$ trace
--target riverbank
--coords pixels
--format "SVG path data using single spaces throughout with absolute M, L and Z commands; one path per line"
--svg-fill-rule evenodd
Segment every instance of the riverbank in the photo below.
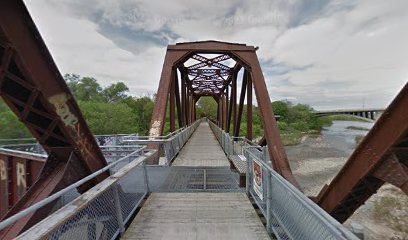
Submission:
M 318 137 L 325 128 L 332 126 L 335 121 L 348 121 L 362 123 L 372 123 L 371 120 L 349 115 L 335 115 L 329 116 L 320 117 L 319 120 L 321 127 L 321 129 L 305 131 L 301 131 L 294 129 L 288 128 L 280 129 L 280 134 L 282 141 L 285 146 L 291 146 L 300 144 L 308 137 Z M 358 130 L 367 131 L 371 128 L 360 126 L 348 126 L 348 129 L 353 130 Z M 361 138 L 355 138 L 356 141 Z M 278 122 L 278 126 L 280 125 Z M 359 135 L 360 137 L 363 135 Z
M 329 184 L 332 179 L 340 170 L 357 145 L 355 140 L 356 136 L 365 135 L 368 131 L 361 128 L 370 129 L 374 123 L 348 121 L 333 121 L 332 125 L 323 129 L 320 135 L 315 135 L 304 137 L 301 144 L 289 146 L 285 146 L 292 170 L 299 183 L 307 196 L 316 196 L 322 188 L 324 184 Z M 365 233 L 366 239 L 408 239 L 408 222 L 408 197 L 398 189 L 390 185 L 386 184 L 362 206 L 354 214 L 345 224 L 349 226 L 352 221 L 363 225 Z M 354 129 L 349 127 L 354 125 Z

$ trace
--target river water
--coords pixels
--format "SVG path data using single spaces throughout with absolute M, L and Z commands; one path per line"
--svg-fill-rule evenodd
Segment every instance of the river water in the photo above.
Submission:
M 375 123 L 350 121 L 333 121 L 332 125 L 323 129 L 320 136 L 309 136 L 300 144 L 293 146 L 287 146 L 285 147 L 292 170 L 299 183 L 308 195 L 317 195 L 323 185 L 329 182 L 336 175 L 357 146 L 355 138 L 358 136 L 365 136 Z
M 375 123 L 368 122 L 346 121 L 333 121 L 333 124 L 329 127 L 324 128 L 321 133 L 323 139 L 329 146 L 345 152 L 345 154 L 349 155 L 353 152 L 357 145 L 355 140 L 357 136 L 365 136 Z M 356 129 L 360 127 L 362 129 Z

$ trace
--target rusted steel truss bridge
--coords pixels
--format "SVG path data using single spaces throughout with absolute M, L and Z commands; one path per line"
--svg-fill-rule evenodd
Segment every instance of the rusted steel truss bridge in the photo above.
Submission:
M 26 156 L 20 151 L 0 151 L 0 194 L 2 220 L 6 220 L 74 184 L 80 182 L 75 188 L 79 194 L 86 194 L 111 180 L 114 174 L 127 174 L 126 169 L 118 172 L 107 171 L 97 172 L 109 166 L 105 152 L 90 131 L 74 98 L 67 86 L 22 0 L 0 0 L 0 96 L 30 131 L 43 150 L 43 154 Z M 293 175 L 280 137 L 266 84 L 254 46 L 214 41 L 180 43 L 168 46 L 159 83 L 149 136 L 144 139 L 134 139 L 130 136 L 125 136 L 128 142 L 144 147 L 138 154 L 143 157 L 143 166 L 158 165 L 164 150 L 170 166 L 197 127 L 205 126 L 202 120 L 197 119 L 196 104 L 201 97 L 212 97 L 218 104 L 217 120 L 208 123 L 227 157 L 231 155 L 245 155 L 248 164 L 261 153 L 269 160 L 258 163 L 267 173 L 273 187 L 274 181 L 283 182 L 300 198 L 302 189 Z M 323 210 L 339 222 L 343 222 L 385 183 L 393 184 L 408 194 L 408 85 L 406 85 L 384 112 L 330 184 L 323 186 L 319 194 L 303 201 L 316 211 Z M 10 239 L 23 233 L 50 215 L 57 202 L 50 200 L 47 205 L 25 215 L 0 231 L 0 239 Z M 267 147 L 263 148 L 252 142 L 252 128 L 253 104 L 256 100 L 264 132 L 264 143 Z M 277 213 L 269 218 L 268 225 L 277 237 L 281 230 L 274 225 L 281 223 Z M 163 138 L 167 109 L 170 117 L 170 135 Z M 241 136 L 240 131 L 244 112 L 246 112 L 246 136 Z M 235 147 L 237 143 L 241 143 L 241 152 L 237 153 Z M 85 181 L 86 177 L 96 173 L 95 177 Z M 146 192 L 145 199 L 152 192 L 151 188 Z M 205 188 L 210 186 L 205 176 Z M 129 146 L 127 154 L 135 151 Z M 271 210 L 265 207 L 265 216 Z M 252 180 L 247 177 L 247 187 Z M 123 186 L 116 191 L 125 191 Z M 121 234 L 125 228 L 119 228 Z M 265 195 L 265 199 L 273 198 Z M 247 174 L 252 171 L 248 168 Z

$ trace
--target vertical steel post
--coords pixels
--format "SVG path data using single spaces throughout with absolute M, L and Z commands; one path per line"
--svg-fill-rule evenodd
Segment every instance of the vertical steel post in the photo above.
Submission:
M 146 164 L 147 163 L 143 162 L 143 172 L 144 182 L 146 194 L 148 194 L 150 191 L 149 186 L 148 175 L 147 171 Z
M 170 132 L 174 132 L 175 130 L 175 78 L 176 78 L 175 74 L 176 70 L 174 69 L 173 68 L 172 73 L 171 84 L 169 96 L 170 100 Z
M 186 123 L 186 90 L 185 92 L 186 86 L 184 74 L 185 73 L 181 72 L 181 90 L 180 88 L 181 94 L 181 104 L 182 112 L 181 110 L 182 120 L 182 124 L 184 128 L 187 124 Z
M 117 220 L 119 228 L 120 236 L 123 236 L 125 229 L 122 212 L 121 208 L 120 197 L 119 199 L 118 187 L 116 183 L 113 187 L 113 193 L 115 209 L 117 217 Z
M 268 170 L 266 170 L 267 174 L 266 175 L 267 179 L 266 180 L 266 191 L 267 195 L 266 200 L 266 211 L 267 217 L 266 215 L 267 226 L 266 224 L 267 231 L 270 235 L 272 231 L 271 221 L 272 223 L 272 183 L 271 178 L 272 176 L 270 171 Z
M 174 84 L 175 98 L 177 110 L 178 126 L 178 128 L 182 128 L 183 127 L 182 116 L 182 110 L 180 104 L 180 93 L 179 88 L 178 73 L 176 68 L 174 71 L 175 76 L 174 80 Z
M 247 88 L 247 132 L 246 137 L 248 140 L 252 140 L 253 136 L 252 127 L 252 89 L 252 79 L 250 74 L 248 75 Z
M 249 197 L 250 196 L 250 192 L 252 176 L 252 159 L 250 155 L 250 154 L 247 153 L 246 156 L 247 175 L 246 176 L 246 193 Z M 243 151 L 248 151 L 247 149 Z
M 243 110 L 245 97 L 247 81 L 248 77 L 248 71 L 245 69 L 242 82 L 241 94 L 240 97 L 238 113 L 236 125 L 236 127 L 234 130 L 234 136 L 238 137 L 240 134 L 240 129 L 242 117 Z
M 237 75 L 234 75 L 232 79 L 232 92 L 231 101 L 233 101 L 232 107 L 233 119 L 233 130 L 235 131 L 237 123 L 237 102 L 236 104 L 237 96 Z M 233 136 L 235 136 L 234 134 Z

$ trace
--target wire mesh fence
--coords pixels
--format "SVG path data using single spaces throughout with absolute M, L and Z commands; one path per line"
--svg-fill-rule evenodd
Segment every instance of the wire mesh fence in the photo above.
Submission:
M 144 161 L 154 154 L 151 152 L 147 152 L 128 163 L 102 182 L 78 197 L 18 237 L 21 239 L 112 239 L 116 238 L 120 234 L 124 232 L 125 226 L 129 221 L 149 191 L 147 174 Z M 134 179 L 142 179 L 142 181 L 134 181 Z
M 65 189 L 31 207 L 24 212 L 12 217 L 0 223 L 0 230 L 5 228 L 14 222 L 32 212 L 40 210 L 48 213 L 48 217 L 18 237 L 22 239 L 114 239 L 121 233 L 123 233 L 126 225 L 149 192 L 149 178 L 145 160 L 154 155 L 156 151 L 147 151 L 143 145 L 151 143 L 161 145 L 165 151 L 170 162 L 176 156 L 198 126 L 200 120 L 188 127 L 180 130 L 167 136 L 155 138 L 150 140 L 143 140 L 144 144 L 138 144 L 132 145 L 127 142 L 125 136 L 121 140 L 123 145 L 111 145 L 101 147 L 103 151 L 114 151 L 111 163 L 104 168 L 79 181 Z M 81 195 L 76 191 L 77 187 L 104 171 L 108 171 L 113 175 Z
M 246 190 L 248 195 L 252 197 L 266 219 L 267 223 L 267 230 L 271 233 L 278 239 L 359 239 L 292 185 L 285 179 L 273 170 L 269 156 L 267 147 L 258 146 L 243 138 L 234 138 L 210 121 L 210 126 L 216 137 L 227 155 L 242 155 L 247 167 L 246 178 Z

